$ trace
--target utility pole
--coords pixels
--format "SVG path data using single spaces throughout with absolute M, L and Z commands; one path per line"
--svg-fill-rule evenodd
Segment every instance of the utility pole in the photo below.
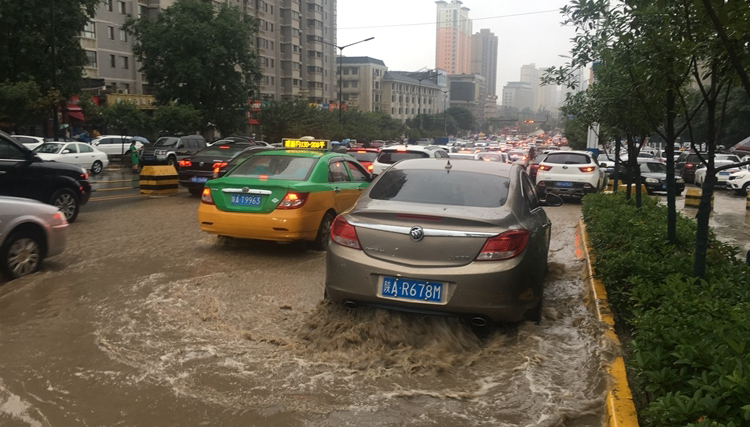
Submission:
M 343 46 L 339 46 L 321 39 L 319 42 L 333 46 L 339 49 L 339 68 L 338 72 L 339 76 L 339 89 L 338 94 L 339 122 L 342 123 L 342 79 L 343 75 L 342 71 L 343 57 L 343 49 L 350 46 L 369 41 L 375 38 L 370 36 L 369 38 L 362 40 Z
M 50 0 L 51 33 L 52 76 L 52 88 L 53 90 L 57 89 L 57 81 L 56 58 L 56 46 L 55 23 L 55 0 Z M 58 131 L 59 127 L 58 118 L 58 107 L 56 101 L 53 107 L 53 140 L 58 141 Z

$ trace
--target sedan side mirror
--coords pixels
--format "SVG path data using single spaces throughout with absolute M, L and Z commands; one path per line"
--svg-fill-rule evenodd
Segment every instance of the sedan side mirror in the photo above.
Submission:
M 547 192 L 545 199 L 541 202 L 542 206 L 553 207 L 558 207 L 563 205 L 563 199 L 559 196 L 554 194 L 548 193 Z
M 61 154 L 70 154 L 71 152 L 70 150 L 66 149 L 62 151 Z
M 598 165 L 603 168 L 607 168 L 607 164 L 603 162 Z

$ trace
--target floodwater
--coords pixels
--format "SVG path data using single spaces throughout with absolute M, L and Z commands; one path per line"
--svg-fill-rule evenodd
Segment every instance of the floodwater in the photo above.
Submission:
M 546 209 L 554 224 L 543 324 L 523 323 L 476 330 L 459 318 L 422 316 L 364 308 L 354 311 L 322 302 L 325 255 L 296 245 L 224 240 L 201 233 L 196 222 L 197 198 L 179 197 L 137 201 L 115 209 L 82 213 L 71 227 L 67 252 L 48 261 L 43 272 L 0 286 L 0 426 L 47 426 L 174 425 L 185 426 L 602 426 L 606 380 L 601 371 L 601 326 L 583 305 L 582 263 L 575 257 L 574 234 L 581 207 L 575 204 Z

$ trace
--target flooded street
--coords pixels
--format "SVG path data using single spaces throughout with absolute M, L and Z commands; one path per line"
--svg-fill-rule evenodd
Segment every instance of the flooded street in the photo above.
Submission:
M 476 331 L 463 319 L 425 316 L 365 308 L 354 311 L 322 302 L 326 255 L 297 245 L 225 240 L 200 232 L 195 213 L 200 200 L 182 195 L 159 199 L 135 199 L 120 207 L 85 209 L 71 228 L 67 252 L 48 261 L 41 273 L 0 285 L 0 425 L 21 426 L 195 425 L 248 426 L 601 426 L 605 380 L 601 372 L 600 325 L 583 305 L 582 263 L 575 256 L 575 227 L 580 216 L 580 204 L 545 209 L 554 223 L 542 324 L 524 323 Z

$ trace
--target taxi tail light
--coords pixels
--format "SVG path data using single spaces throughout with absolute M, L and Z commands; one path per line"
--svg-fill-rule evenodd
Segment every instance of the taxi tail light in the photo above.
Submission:
M 579 170 L 584 173 L 589 173 L 594 172 L 596 168 L 592 166 L 587 166 L 589 167 L 579 167 Z
M 180 167 L 192 167 L 192 163 L 190 160 L 184 159 L 178 162 Z
M 204 187 L 201 197 L 201 202 L 207 204 L 213 205 L 215 204 L 212 197 L 210 188 L 206 187 Z
M 550 171 L 552 168 L 552 166 L 546 165 L 541 165 L 540 163 L 539 168 L 539 170 L 542 171 Z
M 212 167 L 216 173 L 216 169 L 219 169 L 223 167 L 227 166 L 227 162 L 215 162 L 217 163 L 213 163 Z
M 369 164 L 367 167 L 367 171 L 370 173 L 372 173 L 374 169 L 374 165 L 373 164 Z
M 361 249 L 361 247 L 357 236 L 356 229 L 341 216 L 337 216 L 334 221 L 331 228 L 331 237 L 332 241 L 340 245 L 356 249 Z
M 510 230 L 488 239 L 478 256 L 476 258 L 477 261 L 490 261 L 511 259 L 519 255 L 526 247 L 529 237 L 529 231 L 524 229 L 519 230 Z
M 221 170 L 221 168 L 214 168 L 213 171 L 213 178 L 215 179 L 219 178 L 219 174 Z
M 277 209 L 294 209 L 301 208 L 306 202 L 310 193 L 288 192 L 282 200 L 277 207 Z

